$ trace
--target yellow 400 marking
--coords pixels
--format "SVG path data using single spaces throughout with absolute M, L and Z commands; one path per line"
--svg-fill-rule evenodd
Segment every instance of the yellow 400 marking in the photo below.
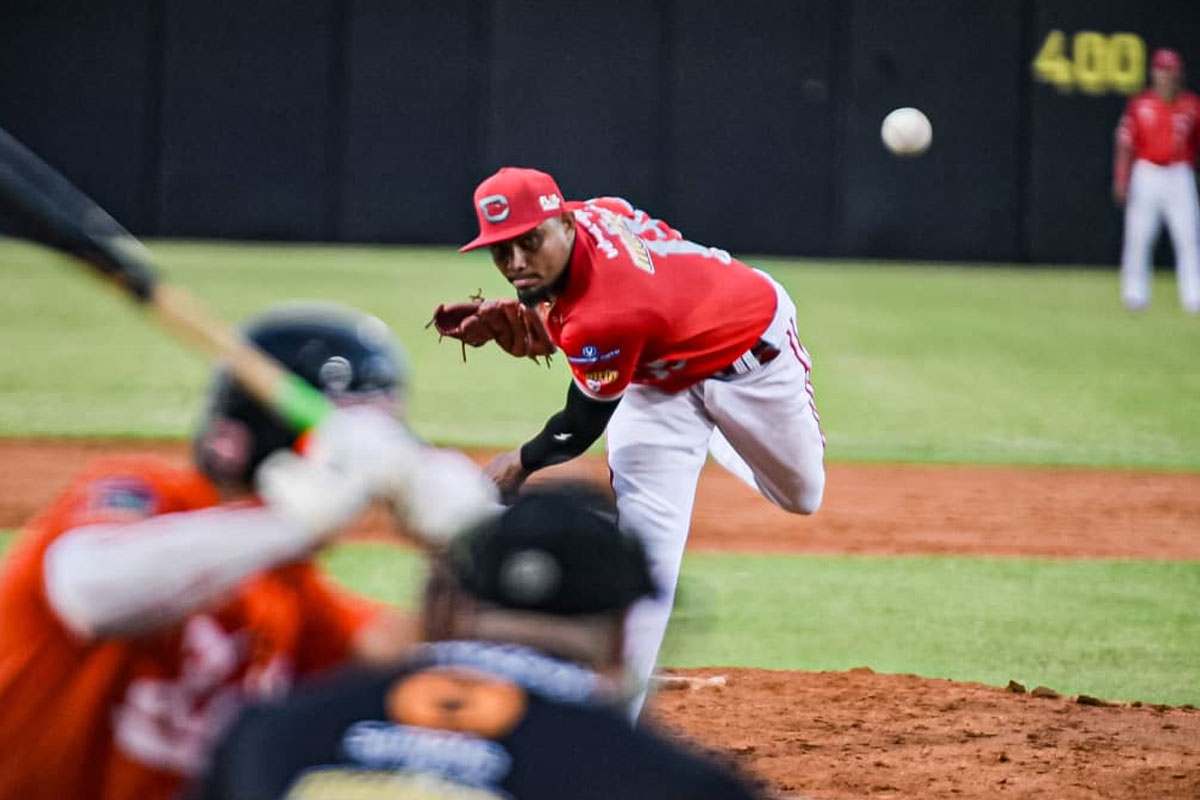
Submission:
M 1113 92 L 1128 95 L 1141 90 L 1145 83 L 1146 61 L 1146 48 L 1143 39 L 1135 33 L 1120 32 L 1109 35 L 1094 31 L 1078 31 L 1072 38 L 1069 56 L 1066 49 L 1066 35 L 1060 30 L 1050 31 L 1032 63 L 1033 73 L 1037 80 L 1054 85 L 1061 93 L 1068 93 L 1077 89 L 1087 94 L 1098 95 Z

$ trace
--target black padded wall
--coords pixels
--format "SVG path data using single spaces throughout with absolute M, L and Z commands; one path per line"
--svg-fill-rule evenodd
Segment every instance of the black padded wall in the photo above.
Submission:
M 396 3 L 389 0 L 362 0 L 353 4 L 345 48 L 346 65 L 341 148 L 343 166 L 337 191 L 340 238 L 358 241 L 455 242 L 471 239 L 474 220 L 470 196 L 484 166 L 484 126 L 489 78 L 486 6 L 476 0 L 443 0 L 437 3 Z
M 1018 154 L 1021 15 L 1019 0 L 962 3 L 922 0 L 894 3 L 883 0 L 854 0 L 850 18 L 843 135 L 846 150 L 839 252 L 855 255 L 888 256 L 905 253 L 920 257 L 964 259 L 1014 259 L 1019 255 Z M 931 150 L 919 158 L 909 160 L 893 157 L 880 144 L 881 121 L 891 108 L 917 106 L 930 117 L 935 131 Z
M 335 0 L 256 0 L 244 3 L 201 3 L 167 0 L 162 88 L 160 231 L 164 235 L 278 239 L 324 239 L 333 235 L 327 203 L 335 183 L 329 145 L 334 101 L 335 53 L 340 53 L 343 43 L 336 37 L 343 5 Z
M 157 136 L 153 105 L 156 100 L 157 36 L 155 8 L 151 0 L 114 0 L 104 3 L 84 3 L 79 0 L 7 0 L 0 4 L 0 125 L 27 144 L 132 229 L 144 231 L 152 227 L 155 199 L 149 194 L 158 164 L 154 162 Z
M 699 241 L 749 253 L 1113 264 L 1117 260 L 1122 216 L 1110 201 L 1112 131 L 1127 96 L 1144 85 L 1128 59 L 1132 47 L 1143 61 L 1156 46 L 1174 45 L 1200 75 L 1200 3 L 1195 0 L 906 0 L 616 0 L 598 5 L 550 0 L 452 0 L 423 4 L 368 0 L 259 0 L 192 4 L 177 0 L 0 0 L 0 124 L 26 141 L 138 233 L 170 236 L 459 244 L 473 235 L 472 188 L 503 164 L 538 166 L 555 174 L 568 197 L 621 194 Z M 916 160 L 894 158 L 879 143 L 879 126 L 888 110 L 917 105 L 934 121 L 934 147 Z
M 669 140 L 663 160 L 667 171 L 669 217 L 684 233 L 701 241 L 741 251 L 828 253 L 834 220 L 834 181 L 837 151 L 834 61 L 837 23 L 833 0 L 799 0 L 787 4 L 765 0 L 742 0 L 733 14 L 729 4 L 718 0 L 673 3 L 670 21 L 667 111 Z

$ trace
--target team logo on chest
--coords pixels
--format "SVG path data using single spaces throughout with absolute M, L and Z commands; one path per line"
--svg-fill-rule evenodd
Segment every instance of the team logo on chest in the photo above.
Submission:
M 508 218 L 511 210 L 508 198 L 500 194 L 485 196 L 479 200 L 478 205 L 483 216 L 488 222 L 497 223 L 501 222 Z

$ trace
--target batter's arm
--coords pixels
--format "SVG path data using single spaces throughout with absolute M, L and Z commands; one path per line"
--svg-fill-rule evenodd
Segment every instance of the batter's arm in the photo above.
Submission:
M 67 531 L 48 547 L 43 562 L 43 580 L 47 602 L 64 625 L 83 640 L 143 634 L 170 625 L 212 602 L 254 574 L 304 556 L 321 541 L 318 536 L 297 526 L 267 507 L 217 508 L 157 516 L 126 525 L 91 525 Z

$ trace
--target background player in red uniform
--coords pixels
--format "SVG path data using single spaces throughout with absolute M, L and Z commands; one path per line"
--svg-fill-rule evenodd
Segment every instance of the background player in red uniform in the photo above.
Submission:
M 1144 310 L 1150 299 L 1151 259 L 1161 220 L 1165 217 L 1174 248 L 1180 304 L 1190 314 L 1200 314 L 1200 211 L 1194 172 L 1200 141 L 1200 97 L 1183 89 L 1183 60 L 1175 50 L 1161 49 L 1154 53 L 1151 63 L 1152 87 L 1130 99 L 1117 127 L 1113 193 L 1116 203 L 1125 206 L 1124 241 L 1121 266 L 1122 299 L 1128 310 Z
M 697 479 L 708 453 L 781 508 L 806 515 L 818 510 L 824 490 L 824 444 L 810 379 L 811 360 L 798 336 L 795 306 L 781 285 L 719 249 L 686 241 L 680 233 L 616 197 L 566 203 L 553 177 L 533 169 L 505 168 L 481 183 L 474 194 L 480 235 L 462 249 L 489 247 L 493 261 L 526 305 L 539 306 L 552 341 L 562 350 L 573 377 L 565 405 L 531 441 L 495 459 L 486 470 L 503 492 L 511 493 L 535 470 L 582 454 L 607 427 L 608 461 L 622 524 L 644 537 L 656 582 L 666 590 L 662 598 L 644 601 L 631 614 L 626 638 L 630 666 L 643 682 L 651 674 L 666 628 L 690 522 Z
M 290 453 L 295 436 L 221 371 L 216 376 L 194 448 L 195 467 L 181 468 L 152 457 L 103 461 L 86 470 L 24 529 L 4 561 L 0 584 L 0 798 L 166 800 L 203 767 L 214 739 L 246 697 L 277 697 L 295 679 L 349 659 L 388 659 L 415 636 L 406 619 L 330 585 L 309 558 L 337 530 L 357 516 L 372 495 L 392 493 L 391 475 L 402 475 L 414 452 L 412 441 L 393 418 L 404 377 L 386 325 L 371 316 L 345 309 L 310 306 L 277 310 L 249 323 L 248 338 L 341 405 L 370 405 L 336 411 L 314 433 L 309 458 Z M 251 489 L 256 470 L 267 503 L 256 502 Z M 470 475 L 459 474 L 454 483 L 470 488 Z

